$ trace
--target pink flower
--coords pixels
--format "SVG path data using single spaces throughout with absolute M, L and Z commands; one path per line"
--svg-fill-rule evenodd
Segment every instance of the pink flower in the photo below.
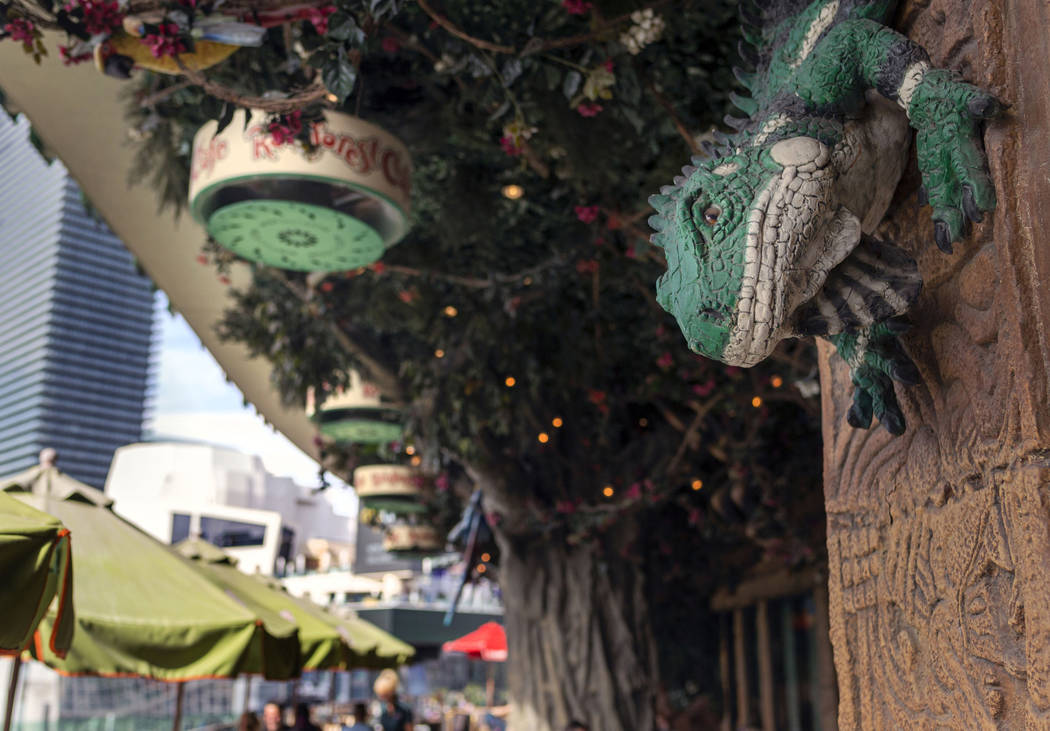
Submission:
M 2 28 L 8 33 L 13 41 L 21 42 L 27 45 L 33 43 L 35 28 L 31 21 L 21 18 L 14 18 Z
M 447 473 L 443 472 L 435 478 L 435 486 L 438 491 L 445 492 L 450 488 L 450 480 Z
M 736 376 L 742 372 L 740 367 L 734 366 L 727 366 L 726 371 L 727 375 L 732 376 Z
M 573 15 L 581 15 L 585 14 L 591 10 L 594 4 L 586 0 L 562 0 L 562 6 L 566 12 Z
M 86 53 L 75 55 L 71 55 L 67 46 L 59 45 L 59 53 L 64 65 L 70 66 L 78 64 L 92 59 L 92 53 Z
M 601 237 L 597 237 L 593 242 L 595 246 L 603 246 L 607 243 L 605 239 Z
M 663 369 L 669 369 L 673 364 L 673 357 L 669 351 L 665 351 L 656 361 L 658 366 Z
M 614 68 L 614 64 L 613 59 L 609 58 L 600 65 L 612 74 Z
M 92 35 L 110 32 L 122 26 L 122 18 L 117 1 L 107 2 L 103 0 L 75 0 L 66 4 L 65 9 L 69 12 L 75 10 L 78 6 L 82 10 L 85 30 Z
M 595 273 L 599 271 L 599 265 L 598 261 L 594 259 L 584 260 L 577 260 L 576 267 L 578 273 L 582 274 Z
M 505 136 L 500 138 L 500 145 L 505 153 L 511 156 L 519 156 L 522 154 L 523 150 L 515 141 L 513 137 Z
M 715 388 L 715 380 L 710 379 L 703 384 L 697 384 L 692 387 L 692 391 L 699 396 L 704 397 L 708 396 Z
M 401 301 L 407 304 L 409 304 L 415 299 L 415 295 L 411 291 L 403 290 L 398 292 L 398 296 Z
M 574 211 L 577 217 L 581 222 L 588 223 L 592 223 L 597 219 L 599 212 L 599 207 L 596 205 L 592 206 L 575 206 Z
M 161 23 L 156 26 L 157 32 L 146 35 L 141 39 L 149 48 L 155 58 L 178 55 L 187 51 L 187 47 L 179 35 L 179 30 L 177 25 L 173 23 Z
M 209 257 L 205 254 L 202 253 L 197 255 L 196 259 L 198 263 L 202 265 L 207 265 L 209 262 Z
M 567 514 L 573 514 L 576 510 L 576 505 L 572 501 L 566 500 L 560 500 L 556 502 L 555 507 L 556 512 Z
M 388 36 L 383 38 L 381 44 L 383 51 L 393 54 L 399 50 L 401 46 L 400 42 L 396 37 Z
M 297 109 L 290 113 L 280 116 L 269 123 L 267 130 L 271 136 L 275 145 L 280 146 L 294 141 L 296 137 L 302 130 L 302 111 Z
M 640 483 L 635 482 L 629 486 L 625 493 L 625 497 L 630 500 L 636 500 L 640 498 L 642 494 L 641 487 Z
M 336 7 L 330 5 L 319 8 L 311 8 L 307 13 L 307 18 L 313 25 L 318 34 L 325 35 L 328 30 L 328 17 L 335 12 Z
M 502 516 L 498 513 L 493 511 L 485 513 L 485 517 L 487 522 L 490 526 L 498 526 L 502 521 Z
M 378 274 L 382 274 L 385 270 L 385 265 L 382 261 L 378 261 L 368 266 L 374 273 Z
M 691 508 L 688 513 L 688 521 L 689 525 L 695 526 L 700 524 L 701 520 L 701 511 L 697 508 Z
M 595 102 L 583 102 L 577 106 L 576 110 L 582 117 L 594 117 L 603 110 L 603 106 Z

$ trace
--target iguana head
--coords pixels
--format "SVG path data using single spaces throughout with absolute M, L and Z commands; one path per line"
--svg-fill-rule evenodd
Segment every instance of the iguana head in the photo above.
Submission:
M 659 212 L 648 220 L 656 232 L 652 241 L 664 249 L 669 270 L 657 282 L 658 302 L 677 319 L 691 350 L 732 365 L 752 366 L 768 356 L 781 338 L 795 334 L 791 319 L 794 310 L 818 291 L 828 271 L 852 249 L 861 234 L 855 217 L 832 205 L 834 175 L 829 148 L 814 138 L 796 136 L 768 146 L 743 148 L 723 158 L 699 161 L 699 167 L 682 169 L 686 176 L 648 200 Z

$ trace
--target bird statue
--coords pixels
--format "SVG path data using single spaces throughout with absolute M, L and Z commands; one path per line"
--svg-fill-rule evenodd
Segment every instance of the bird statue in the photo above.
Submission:
M 197 19 L 189 34 L 194 41 L 193 50 L 170 55 L 158 53 L 146 40 L 166 21 L 163 15 L 128 15 L 123 20 L 123 26 L 94 47 L 95 66 L 103 73 L 118 78 L 127 79 L 135 68 L 175 75 L 182 72 L 182 67 L 195 71 L 204 70 L 223 61 L 243 46 L 261 46 L 266 32 L 266 28 L 220 16 Z

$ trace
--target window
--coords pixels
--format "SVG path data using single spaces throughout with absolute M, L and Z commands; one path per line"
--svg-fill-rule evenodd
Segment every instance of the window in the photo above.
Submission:
M 265 525 L 228 520 L 205 516 L 201 516 L 200 523 L 201 537 L 216 546 L 225 547 L 260 546 L 264 544 L 265 532 Z
M 172 545 L 188 538 L 190 534 L 190 515 L 179 513 L 172 513 L 171 541 Z

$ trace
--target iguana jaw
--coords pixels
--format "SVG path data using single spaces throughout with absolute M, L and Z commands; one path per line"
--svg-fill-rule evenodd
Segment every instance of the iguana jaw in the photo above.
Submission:
M 791 317 L 798 306 L 813 297 L 825 280 L 827 272 L 847 253 L 859 236 L 859 229 L 843 234 L 842 227 L 827 225 L 839 215 L 831 204 L 833 178 L 828 147 L 813 139 L 801 137 L 782 141 L 771 148 L 770 157 L 783 167 L 781 174 L 773 177 L 757 192 L 749 210 L 746 226 L 744 271 L 736 305 L 736 320 L 721 358 L 727 364 L 750 367 L 767 357 L 782 338 L 792 335 Z

